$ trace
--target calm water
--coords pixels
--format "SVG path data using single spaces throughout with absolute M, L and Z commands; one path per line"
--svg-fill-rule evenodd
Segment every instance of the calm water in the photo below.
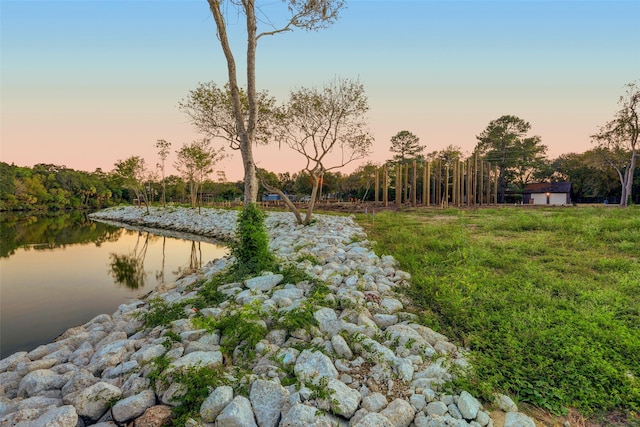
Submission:
M 83 324 L 102 313 L 112 314 L 120 304 L 148 293 L 158 284 L 173 281 L 187 270 L 204 266 L 208 261 L 227 255 L 227 249 L 217 243 L 182 238 L 162 236 L 146 231 L 130 230 L 89 220 L 84 213 L 73 212 L 52 216 L 19 215 L 0 213 L 0 359 L 21 350 L 29 351 L 41 344 L 48 343 L 69 328 Z

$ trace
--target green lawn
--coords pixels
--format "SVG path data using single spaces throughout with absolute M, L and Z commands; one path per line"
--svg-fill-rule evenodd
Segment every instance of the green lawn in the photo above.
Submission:
M 634 420 L 640 410 L 640 211 L 637 206 L 624 209 L 604 207 L 548 208 L 505 207 L 473 210 L 432 209 L 377 213 L 373 222 L 370 216 L 359 215 L 357 219 L 367 230 L 378 254 L 392 254 L 412 277 L 412 287 L 407 291 L 423 315 L 423 323 L 436 328 L 472 351 L 471 358 L 475 371 L 463 385 L 488 399 L 493 390 L 507 393 L 520 400 L 560 415 L 572 406 L 586 416 L 597 416 L 609 411 L 621 411 Z

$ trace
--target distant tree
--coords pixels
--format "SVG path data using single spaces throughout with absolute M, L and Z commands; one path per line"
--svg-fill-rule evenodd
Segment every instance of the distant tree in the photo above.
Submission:
M 391 138 L 391 144 L 390 151 L 394 153 L 393 161 L 397 162 L 404 163 L 408 160 L 414 159 L 420 156 L 426 147 L 419 144 L 419 137 L 406 130 L 404 130 L 399 132 Z
M 600 131 L 591 137 L 600 147 L 607 150 L 611 156 L 605 156 L 606 160 L 618 173 L 622 190 L 620 204 L 622 206 L 628 206 L 632 199 L 634 174 L 639 154 L 638 138 L 640 134 L 640 122 L 639 118 L 640 102 L 640 89 L 637 82 L 626 84 L 627 89 L 625 95 L 621 96 L 619 100 L 620 109 L 615 114 L 615 118 L 601 127 Z M 616 161 L 610 161 L 612 157 L 617 158 L 623 152 L 628 152 L 628 160 L 623 163 Z
M 145 184 L 148 180 L 149 176 L 149 172 L 147 169 L 145 160 L 139 156 L 132 156 L 124 160 L 119 160 L 114 164 L 115 168 L 114 173 L 120 180 L 123 187 L 134 192 L 135 196 L 140 202 L 145 204 L 147 212 L 149 214 L 149 198 Z
M 210 140 L 205 138 L 188 144 L 183 144 L 182 148 L 177 151 L 177 160 L 174 165 L 182 174 L 184 179 L 189 183 L 191 205 L 193 209 L 198 205 L 200 214 L 202 205 L 201 190 L 202 184 L 208 175 L 212 173 L 214 165 L 219 161 L 224 158 L 223 149 L 217 150 L 211 147 Z M 200 198 L 197 197 L 200 193 Z
M 270 191 L 279 192 L 296 217 L 299 224 L 310 224 L 321 181 L 326 172 L 340 168 L 354 161 L 364 158 L 370 151 L 373 141 L 365 115 L 369 108 L 363 85 L 356 81 L 336 78 L 322 88 L 300 89 L 293 91 L 281 117 L 276 138 L 279 142 L 285 144 L 305 158 L 306 162 L 304 170 L 312 179 L 311 201 L 308 206 L 304 220 L 297 209 L 280 190 L 272 187 Z
M 235 124 L 233 133 L 239 139 L 238 147 L 242 156 L 244 168 L 244 206 L 257 201 L 258 185 L 255 170 L 256 166 L 253 155 L 253 146 L 256 141 L 256 133 L 260 112 L 260 107 L 256 87 L 256 58 L 257 42 L 261 37 L 273 35 L 299 28 L 307 30 L 315 30 L 327 27 L 337 20 L 339 12 L 344 5 L 344 0 L 285 0 L 286 10 L 278 10 L 271 14 L 257 7 L 255 1 L 219 0 L 207 0 L 216 25 L 218 39 L 227 62 L 228 78 L 228 85 Z M 238 82 L 236 62 L 227 29 L 229 19 L 237 24 L 238 14 L 245 17 L 246 33 L 246 74 L 247 80 L 246 103 L 248 109 L 243 108 L 242 94 Z M 263 24 L 269 27 L 262 32 L 258 32 L 258 24 Z M 280 25 L 276 18 L 284 16 L 284 20 Z M 232 12 L 233 7 L 237 10 L 237 14 Z
M 515 116 L 506 115 L 490 122 L 486 129 L 477 137 L 476 150 L 483 158 L 499 168 L 498 187 L 498 202 L 503 203 L 506 189 L 508 185 L 517 181 L 521 183 L 527 180 L 527 174 L 536 167 L 537 163 L 543 159 L 546 152 L 546 146 L 542 145 L 540 136 L 526 136 L 532 127 L 529 123 Z
M 165 170 L 165 162 L 170 152 L 171 143 L 163 139 L 156 140 L 155 146 L 158 150 L 158 154 L 161 160 L 161 161 L 158 165 L 160 169 L 161 173 L 162 199 L 162 204 L 164 208 L 166 205 L 166 193 Z

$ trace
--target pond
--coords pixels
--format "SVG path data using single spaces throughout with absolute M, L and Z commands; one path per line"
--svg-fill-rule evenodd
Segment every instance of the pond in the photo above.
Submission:
M 22 350 L 29 351 L 41 344 L 49 343 L 68 328 L 84 324 L 100 313 L 112 314 L 120 304 L 147 294 L 159 284 L 174 281 L 182 275 L 201 267 L 210 261 L 228 255 L 228 249 L 221 243 L 191 235 L 172 236 L 161 230 L 136 230 L 117 225 L 91 221 L 83 211 L 50 215 L 15 214 L 3 212 L 0 216 L 0 359 Z

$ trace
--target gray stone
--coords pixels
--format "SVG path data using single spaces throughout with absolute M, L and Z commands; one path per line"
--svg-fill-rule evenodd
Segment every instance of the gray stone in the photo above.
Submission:
M 81 369 L 76 372 L 75 371 L 73 375 L 61 389 L 62 394 L 65 396 L 75 393 L 87 388 L 96 383 L 100 381 L 100 379 L 94 376 L 92 373 L 85 369 Z
M 3 387 L 5 392 L 6 397 L 12 399 L 17 397 L 18 388 L 23 376 L 13 371 L 8 371 L 6 372 L 0 373 L 0 383 Z
M 233 389 L 229 386 L 220 386 L 213 390 L 201 406 L 200 411 L 200 416 L 204 422 L 214 422 L 216 418 L 220 413 L 233 399 Z
M 536 427 L 534 420 L 524 414 L 517 412 L 507 412 L 504 423 L 504 427 Z
M 120 339 L 101 346 L 92 356 L 88 366 L 88 369 L 95 373 L 100 373 L 106 368 L 115 366 L 126 360 L 126 357 L 129 351 L 133 346 L 133 342 L 126 339 Z
M 18 396 L 23 397 L 29 397 L 37 395 L 41 392 L 56 389 L 61 389 L 65 383 L 69 380 L 68 376 L 56 374 L 55 372 L 47 369 L 40 369 L 28 373 L 19 383 Z
M 275 382 L 258 379 L 252 384 L 249 398 L 254 412 L 257 423 L 260 427 L 276 427 L 281 417 L 281 411 L 286 400 L 289 396 L 289 392 L 279 384 Z
M 246 287 L 253 290 L 269 291 L 283 281 L 283 274 L 270 274 L 268 275 L 260 276 L 245 280 Z
M 328 382 L 326 387 L 331 396 L 330 407 L 333 413 L 340 415 L 346 418 L 350 418 L 355 412 L 357 410 L 361 400 L 361 394 L 356 390 L 349 387 L 342 382 L 336 379 L 330 379 Z
M 28 363 L 32 361 L 31 359 L 27 357 L 27 351 L 21 351 L 23 352 L 18 352 L 11 355 L 1 360 L 0 361 L 0 373 L 8 371 L 13 371 L 19 363 Z
M 478 411 L 475 421 L 481 426 L 485 426 L 488 425 L 491 420 L 491 419 L 488 413 L 484 411 Z
M 474 397 L 466 391 L 462 391 L 458 399 L 457 406 L 463 418 L 468 420 L 472 420 L 476 418 L 478 412 L 481 408 L 481 403 Z
M 76 410 L 78 415 L 89 418 L 93 420 L 98 420 L 105 412 L 108 408 L 109 403 L 121 396 L 122 392 L 119 387 L 103 382 L 99 382 L 79 392 L 73 399 L 72 403 Z
M 369 413 L 359 420 L 353 427 L 396 427 L 389 419 L 382 415 L 377 413 Z
M 393 314 L 403 309 L 402 303 L 398 300 L 394 298 L 383 298 L 380 303 L 380 308 L 383 313 L 389 314 Z
M 41 408 L 52 406 L 58 407 L 63 405 L 62 399 L 58 398 L 47 397 L 41 396 L 35 396 L 29 398 L 18 401 L 17 406 L 18 410 L 26 409 Z
M 188 390 L 186 385 L 182 383 L 178 382 L 172 382 L 169 386 L 162 394 L 161 401 L 164 404 L 172 406 L 176 406 L 180 404 L 180 399 L 186 394 Z
M 423 410 L 426 406 L 426 399 L 424 395 L 420 394 L 414 394 L 410 396 L 409 401 L 416 411 L 419 412 Z
M 138 362 L 135 360 L 130 360 L 117 365 L 117 366 L 105 369 L 102 374 L 102 377 L 108 379 L 126 376 L 128 374 L 134 371 L 138 370 L 139 366 Z
M 318 351 L 304 350 L 297 358 L 294 368 L 295 375 L 300 379 L 304 381 L 311 381 L 317 385 L 322 378 L 338 378 L 338 373 L 330 358 Z
M 448 411 L 451 416 L 452 417 L 456 419 L 462 419 L 463 417 L 459 409 L 456 404 L 453 403 L 448 405 Z
M 132 358 L 136 360 L 140 363 L 148 362 L 166 353 L 167 349 L 161 344 L 152 345 L 143 347 L 132 355 Z
M 24 427 L 28 427 L 37 419 L 44 414 L 49 410 L 55 408 L 29 408 L 27 409 L 19 410 L 8 414 L 0 418 L 0 426 Z
M 69 405 L 57 407 L 48 411 L 35 420 L 28 423 L 29 427 L 76 427 L 78 423 L 78 415 L 74 407 Z
M 398 398 L 390 403 L 388 406 L 379 413 L 384 416 L 396 427 L 408 427 L 414 419 L 415 412 L 409 403 L 402 399 Z
M 503 394 L 497 394 L 495 397 L 495 402 L 499 408 L 506 412 L 518 412 L 518 408 L 514 401 L 510 397 Z
M 448 412 L 448 408 L 446 404 L 440 401 L 435 401 L 437 402 L 432 402 L 428 404 L 427 404 L 425 412 L 429 415 L 441 416 L 447 413 Z
M 348 344 L 344 338 L 340 335 L 335 334 L 331 338 L 331 342 L 332 346 L 338 357 L 343 358 L 349 360 L 353 358 L 353 354 Z
M 57 361 L 54 359 L 49 359 L 45 360 L 41 359 L 36 361 L 22 362 L 18 363 L 15 368 L 15 372 L 23 376 L 33 371 L 41 369 L 49 369 L 56 365 Z
M 375 324 L 381 328 L 385 328 L 398 323 L 398 316 L 394 314 L 387 314 L 377 313 L 372 316 Z
M 362 407 L 366 409 L 370 412 L 379 412 L 386 407 L 388 403 L 387 398 L 382 394 L 377 392 L 371 394 L 367 396 L 362 399 Z
M 340 423 L 335 417 L 319 412 L 317 408 L 299 403 L 293 406 L 283 417 L 278 427 L 334 427 Z
M 218 416 L 216 420 L 216 427 L 257 427 L 254 417 L 249 399 L 243 396 L 236 396 L 222 411 Z
M 169 370 L 181 370 L 196 366 L 209 367 L 216 367 L 222 364 L 223 359 L 220 351 L 205 352 L 203 351 L 195 351 L 184 356 L 176 360 L 169 365 Z
M 78 366 L 84 366 L 88 365 L 94 352 L 93 347 L 90 342 L 86 341 L 79 346 L 75 349 L 75 351 L 68 356 L 68 361 Z
M 118 423 L 123 423 L 141 416 L 147 409 L 155 405 L 156 401 L 155 393 L 151 390 L 146 390 L 142 392 L 119 401 L 113 406 L 112 411 L 113 419 Z

